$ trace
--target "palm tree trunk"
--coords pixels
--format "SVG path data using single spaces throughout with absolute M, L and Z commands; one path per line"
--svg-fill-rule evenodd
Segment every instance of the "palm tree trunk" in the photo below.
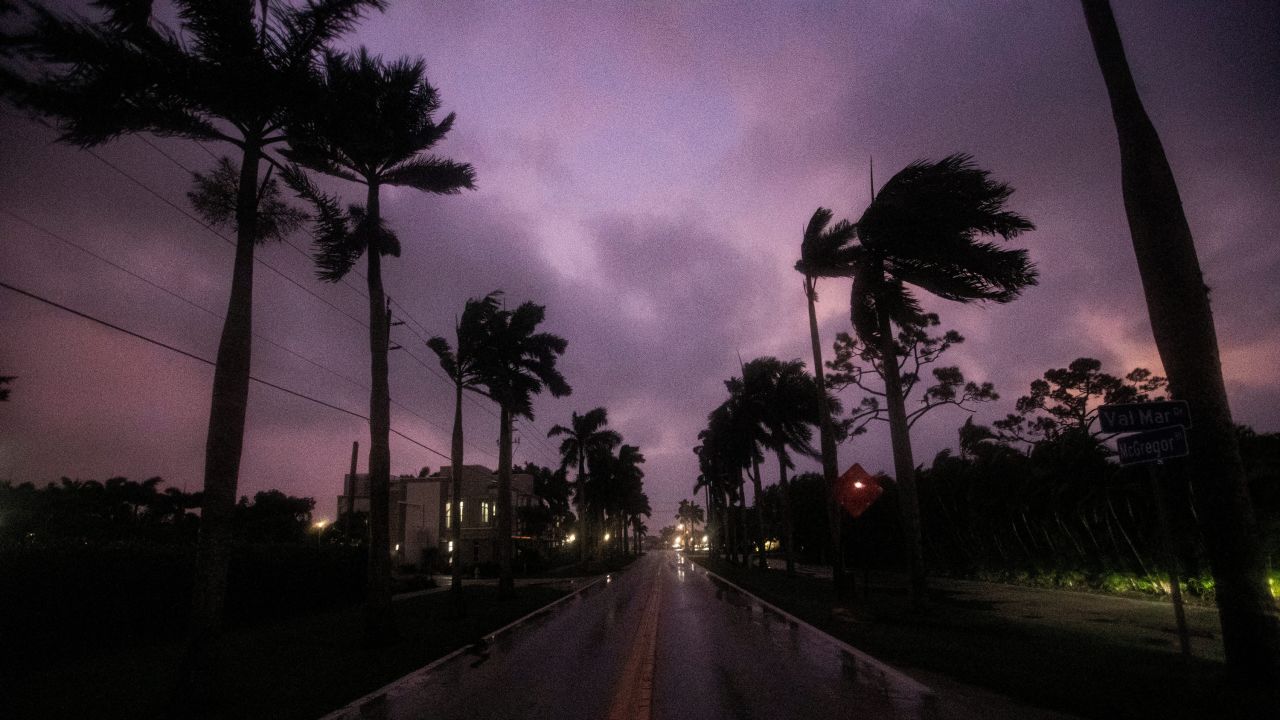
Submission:
M 899 501 L 908 564 L 910 601 L 913 607 L 919 608 L 926 599 L 927 587 L 925 574 L 918 494 L 915 480 L 914 465 L 896 351 L 896 346 L 888 313 L 881 313 L 880 320 L 881 345 L 880 352 L 895 469 L 899 492 Z
M 816 278 L 805 276 L 804 287 L 807 301 L 814 375 L 821 406 L 819 410 L 820 424 L 820 441 L 824 479 L 827 489 L 827 509 L 831 550 L 831 562 L 833 577 L 833 588 L 838 601 L 853 598 L 849 590 L 843 550 L 841 527 L 844 512 L 837 501 L 837 485 L 839 473 L 836 442 L 828 405 L 826 401 L 825 381 L 820 340 L 816 315 Z
M 511 416 L 509 409 L 502 406 L 500 413 L 500 444 L 498 478 L 497 520 L 499 576 L 498 591 L 499 600 L 514 597 L 514 584 L 512 572 L 512 519 L 511 496 L 512 451 Z
M 589 537 L 589 532 L 584 491 L 586 486 L 585 459 L 583 452 L 579 446 L 577 485 L 577 491 L 574 495 L 578 510 L 578 536 L 579 563 L 585 565 L 587 556 Z
M 212 690 L 210 672 L 217 658 L 233 532 L 232 522 L 236 499 L 250 380 L 251 354 L 254 244 L 257 218 L 257 179 L 261 148 L 247 137 L 241 162 L 236 212 L 237 238 L 230 295 L 216 359 L 205 455 L 204 481 L 188 642 L 179 680 L 178 696 L 199 703 Z
M 366 252 L 369 307 L 371 368 L 369 479 L 370 505 L 370 543 L 368 559 L 368 590 L 365 613 L 366 634 L 375 642 L 384 642 L 394 633 L 390 584 L 391 568 L 389 521 L 390 483 L 388 350 L 389 346 L 389 320 L 381 273 L 381 252 L 375 237 L 370 239 Z M 372 227 L 378 227 L 380 217 L 378 185 L 371 183 L 368 188 L 367 217 Z
M 779 465 L 779 479 L 783 508 L 784 524 L 786 572 L 789 577 L 795 577 L 794 539 L 792 510 L 789 493 L 789 483 L 787 474 L 786 457 L 785 452 L 779 447 L 777 454 Z
M 765 539 L 762 500 L 762 485 L 758 460 L 752 456 L 752 473 L 751 478 L 753 483 L 755 516 L 757 526 L 756 537 L 759 567 L 763 570 L 767 569 L 767 563 L 765 555 Z
M 1122 193 L 1156 344 L 1174 398 L 1188 401 L 1195 426 L 1188 432 L 1191 454 L 1188 464 L 1214 579 L 1227 665 L 1233 675 L 1280 681 L 1280 612 L 1268 589 L 1258 529 L 1247 487 L 1223 380 L 1217 340 L 1208 295 L 1176 183 L 1158 135 L 1140 100 L 1109 3 L 1105 0 L 1084 0 L 1083 6 L 1093 45 L 1109 94 L 1121 152 Z
M 459 378 L 455 383 L 455 417 L 452 435 L 451 462 L 451 484 L 449 512 L 453 550 L 451 557 L 451 577 L 450 592 L 454 599 L 455 609 L 460 616 L 465 610 L 463 603 L 461 558 L 462 554 L 461 506 L 460 502 L 462 491 L 462 474 L 464 463 L 464 434 L 462 420 L 463 385 Z

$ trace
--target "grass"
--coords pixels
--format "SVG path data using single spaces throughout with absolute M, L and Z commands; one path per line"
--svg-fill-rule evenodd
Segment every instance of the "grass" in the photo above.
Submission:
M 497 601 L 492 588 L 466 587 L 468 616 L 454 619 L 447 591 L 396 602 L 398 639 L 387 647 L 370 648 L 363 640 L 361 607 L 317 613 L 278 622 L 228 630 L 218 704 L 209 718 L 315 719 L 563 596 L 566 591 L 543 586 L 520 588 L 513 600 Z M 72 657 L 51 658 L 44 662 L 18 663 L 19 672 L 7 679 L 9 697 L 0 706 L 0 715 L 7 717 L 135 719 L 156 717 L 173 682 L 182 647 L 176 640 L 87 650 Z
M 1276 699 L 1263 700 L 1260 690 L 1228 686 L 1222 663 L 1199 658 L 1186 659 L 1165 649 L 1145 648 L 1110 637 L 1106 624 L 1093 631 L 1066 623 L 1045 622 L 1045 618 L 1026 619 L 1002 610 L 999 604 L 958 597 L 944 591 L 932 592 L 927 610 L 910 612 L 904 591 L 877 590 L 835 613 L 830 582 L 807 577 L 787 578 L 783 572 L 740 568 L 718 559 L 699 558 L 699 562 L 720 575 L 823 630 L 876 657 L 905 670 L 917 669 L 939 674 L 1013 698 L 1026 704 L 1097 719 L 1132 718 L 1188 719 L 1273 717 Z

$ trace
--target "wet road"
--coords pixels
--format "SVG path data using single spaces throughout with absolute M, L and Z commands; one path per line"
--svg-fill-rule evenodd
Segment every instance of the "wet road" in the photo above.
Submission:
M 650 553 L 624 572 L 600 582 L 549 612 L 500 635 L 484 648 L 473 648 L 419 671 L 329 716 L 326 720 L 554 718 L 657 720 L 736 718 L 927 718 L 933 705 L 927 689 L 815 631 L 760 604 L 672 552 Z

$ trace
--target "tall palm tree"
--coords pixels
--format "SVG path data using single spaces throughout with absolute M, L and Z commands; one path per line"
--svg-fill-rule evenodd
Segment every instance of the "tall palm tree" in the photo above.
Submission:
M 1095 52 L 1108 91 L 1120 147 L 1123 198 L 1156 345 L 1174 398 L 1188 401 L 1194 421 L 1190 438 L 1190 474 L 1214 578 L 1227 664 L 1233 674 L 1280 682 L 1280 613 L 1268 590 L 1260 539 L 1228 403 L 1209 297 L 1177 186 L 1157 132 L 1140 99 L 1108 0 L 1084 0 L 1083 7 Z
M 492 336 L 491 324 L 500 311 L 500 293 L 494 292 L 482 298 L 468 300 L 455 329 L 457 349 L 453 349 L 447 339 L 435 335 L 426 344 L 438 357 L 440 366 L 455 384 L 455 415 L 452 434 L 451 461 L 451 486 L 449 511 L 454 553 L 451 559 L 451 593 L 457 610 L 462 611 L 461 515 L 462 475 L 464 463 L 464 436 L 462 420 L 462 403 L 464 390 L 487 396 L 482 384 L 480 365 L 488 349 L 487 345 Z
M 758 423 L 763 432 L 764 444 L 776 454 L 779 467 L 779 478 L 783 507 L 786 567 L 788 575 L 795 575 L 793 520 L 787 470 L 794 466 L 788 449 L 816 458 L 820 453 L 812 447 L 812 427 L 820 424 L 820 407 L 836 415 L 842 410 L 839 402 L 832 397 L 825 403 L 820 402 L 817 383 L 805 370 L 804 362 L 797 360 L 784 362 L 771 357 L 753 359 L 744 366 L 744 404 L 751 418 Z
M 633 513 L 631 507 L 643 497 L 643 478 L 645 474 L 640 467 L 646 460 L 638 447 L 624 444 L 619 449 L 613 468 L 613 479 L 614 485 L 610 493 L 610 511 L 617 523 L 617 532 L 622 545 L 624 557 L 627 552 L 627 525 Z
M 447 135 L 453 124 L 453 113 L 437 123 L 434 117 L 440 106 L 437 90 L 426 81 L 424 60 L 405 58 L 389 63 L 361 48 L 353 54 L 326 51 L 322 65 L 322 90 L 312 96 L 316 104 L 290 118 L 290 159 L 304 167 L 366 186 L 366 202 L 342 212 L 335 198 L 322 194 L 305 174 L 293 168 L 287 178 L 297 193 L 315 205 L 317 216 L 315 255 L 318 277 L 327 282 L 340 282 L 365 255 L 369 316 L 371 371 L 369 475 L 371 535 L 366 623 L 371 638 L 387 637 L 395 630 L 391 609 L 389 515 L 390 456 L 389 445 L 390 409 L 388 362 L 390 314 L 382 277 L 382 256 L 400 256 L 400 240 L 385 226 L 380 208 L 380 191 L 383 186 L 402 186 L 433 194 L 452 194 L 475 187 L 472 166 L 424 154 Z
M 498 592 L 500 598 L 510 597 L 515 593 L 511 567 L 512 549 L 511 467 L 512 461 L 512 420 L 517 417 L 533 419 L 532 397 L 547 389 L 555 398 L 571 394 L 571 388 L 556 367 L 557 358 L 564 354 L 567 344 L 565 339 L 550 333 L 535 331 L 545 318 L 545 307 L 527 301 L 513 311 L 502 310 L 493 317 L 491 338 L 479 371 L 488 394 L 500 407 L 497 530 L 499 536 L 498 551 L 500 569 Z
M 753 487 L 753 502 L 756 525 L 756 546 L 759 569 L 767 569 L 763 507 L 763 486 L 759 464 L 763 459 L 761 448 L 766 445 L 768 438 L 760 423 L 759 409 L 751 400 L 745 379 L 747 372 L 743 367 L 743 378 L 732 378 L 725 383 L 730 395 L 726 403 L 732 435 L 740 446 L 739 451 L 750 470 L 749 474 Z
M 881 189 L 855 225 L 858 244 L 845 244 L 828 253 L 828 264 L 809 268 L 812 274 L 852 277 L 851 319 L 855 332 L 867 347 L 875 348 L 880 358 L 876 368 L 883 378 L 910 575 L 910 596 L 914 606 L 924 602 L 926 589 L 919 505 L 900 366 L 906 352 L 895 339 L 893 327 L 918 328 L 924 321 L 924 313 L 909 286 L 914 286 L 943 299 L 964 303 L 986 301 L 1006 303 L 1018 297 L 1024 288 L 1036 284 L 1037 274 L 1024 249 L 1004 249 L 978 236 L 998 236 L 1007 240 L 1035 227 L 1029 220 L 1003 208 L 1013 188 L 989 178 L 989 173 L 976 167 L 968 155 L 956 154 L 937 162 L 916 161 L 897 173 Z
M 803 233 L 800 258 L 794 267 L 804 275 L 804 291 L 806 297 L 815 380 L 821 399 L 827 395 L 820 338 L 816 315 L 817 279 L 824 274 L 821 268 L 840 267 L 843 263 L 843 249 L 855 236 L 855 227 L 844 219 L 831 226 L 833 212 L 820 206 L 813 214 Z M 837 601 L 851 598 L 850 576 L 846 573 L 841 528 L 844 514 L 837 499 L 837 482 L 839 474 L 835 430 L 829 409 L 824 403 L 820 408 L 820 442 L 824 482 L 827 489 L 826 501 L 832 558 L 833 585 Z
M 37 61 L 42 73 L 34 78 L 8 67 L 0 71 L 0 89 L 20 104 L 55 118 L 63 141 L 88 149 L 127 134 L 147 134 L 227 143 L 239 150 L 238 177 L 234 203 L 235 250 L 229 299 L 216 357 L 204 465 L 204 487 L 186 678 L 202 672 L 216 642 L 223 607 L 250 378 L 254 247 L 269 237 L 259 226 L 261 170 L 268 149 L 289 140 L 285 124 L 313 86 L 315 55 L 330 41 L 352 29 L 364 12 L 384 7 L 384 0 L 311 0 L 299 6 L 281 3 L 173 1 L 179 22 L 177 33 L 152 18 L 149 3 L 131 0 L 99 0 L 106 17 L 94 23 L 32 5 L 33 27 L 13 38 L 15 54 Z
M 583 525 L 592 524 L 588 517 L 586 506 L 584 502 L 587 482 L 587 461 L 593 455 L 600 452 L 610 452 L 623 441 L 619 433 L 606 428 L 608 421 L 606 408 L 597 407 L 581 415 L 572 411 L 569 426 L 555 425 L 548 432 L 548 437 L 564 436 L 559 448 L 562 468 L 577 467 L 574 502 Z M 580 561 L 585 561 L 587 554 L 587 544 L 591 542 L 590 533 L 595 531 L 591 527 L 579 540 Z

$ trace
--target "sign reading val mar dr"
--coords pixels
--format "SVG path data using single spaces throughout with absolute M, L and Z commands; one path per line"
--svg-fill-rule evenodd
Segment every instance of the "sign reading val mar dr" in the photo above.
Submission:
M 1158 462 L 1170 458 L 1189 456 L 1189 448 L 1185 429 L 1191 426 L 1189 407 L 1185 401 L 1162 401 L 1146 403 L 1102 405 L 1098 414 L 1102 431 L 1114 433 L 1136 433 L 1117 440 L 1117 450 L 1121 465 L 1149 462 Z
M 1115 433 L 1142 432 L 1176 426 L 1191 427 L 1188 403 L 1184 401 L 1161 401 L 1159 402 L 1104 405 L 1099 408 L 1099 419 L 1102 432 Z

